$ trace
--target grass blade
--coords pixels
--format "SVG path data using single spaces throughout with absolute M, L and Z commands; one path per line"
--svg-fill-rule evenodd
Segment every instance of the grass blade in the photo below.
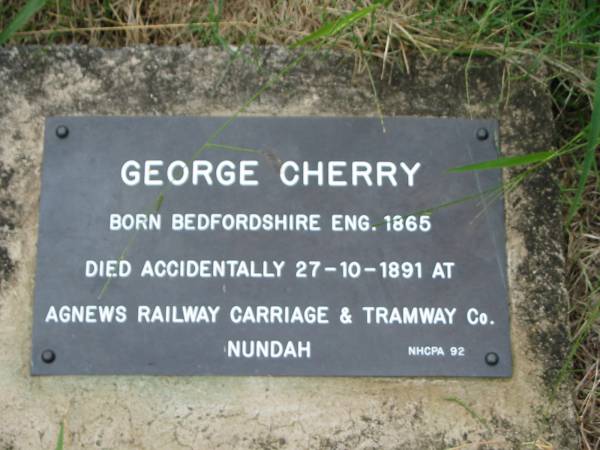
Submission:
M 447 171 L 451 173 L 459 173 L 480 170 L 485 170 L 511 167 L 541 162 L 546 162 L 559 155 L 560 153 L 556 151 L 546 151 L 542 152 L 538 152 L 525 155 L 506 157 L 496 159 L 474 164 L 451 168 Z
M 490 427 L 486 420 L 480 415 L 471 407 L 466 403 L 460 399 L 456 397 L 448 397 L 443 400 L 457 404 L 463 408 L 475 419 L 482 425 L 490 431 Z
M 63 450 L 64 446 L 64 424 L 61 422 L 59 430 L 59 432 L 55 449 L 58 450 Z
M 585 319 L 582 325 L 578 331 L 570 347 L 569 351 L 559 372 L 553 385 L 553 389 L 556 390 L 562 383 L 569 374 L 570 376 L 573 365 L 573 360 L 588 336 L 593 330 L 594 324 L 596 324 L 600 318 L 600 302 L 596 302 L 594 306 L 594 296 L 600 290 L 600 286 L 592 292 L 589 297 L 589 304 L 593 305 L 592 309 L 585 314 Z
M 159 212 L 162 206 L 164 200 L 164 196 L 163 192 L 160 192 L 157 198 L 155 203 L 154 212 L 157 213 Z
M 595 90 L 591 120 L 588 131 L 587 147 L 579 180 L 576 192 L 569 209 L 567 219 L 567 226 L 571 223 L 572 219 L 581 207 L 582 198 L 585 187 L 594 158 L 595 151 L 597 146 L 600 133 L 600 58 L 597 64 L 595 86 Z
M 344 29 L 366 16 L 370 14 L 380 7 L 388 4 L 391 0 L 378 0 L 371 5 L 344 16 L 337 20 L 325 23 L 322 27 L 291 45 L 291 48 L 296 48 L 322 38 L 334 36 Z
M 2 45 L 8 41 L 14 33 L 21 29 L 29 20 L 34 14 L 46 4 L 47 0 L 29 0 L 25 6 L 20 10 L 12 21 L 0 34 L 0 45 Z

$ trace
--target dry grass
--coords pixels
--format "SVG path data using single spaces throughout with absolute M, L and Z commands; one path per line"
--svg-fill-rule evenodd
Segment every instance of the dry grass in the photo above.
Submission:
M 574 345 L 572 367 L 577 384 L 574 391 L 574 396 L 578 411 L 581 434 L 585 449 L 600 449 L 600 289 L 598 281 L 600 280 L 600 178 L 597 170 L 589 179 L 584 196 L 583 208 L 567 233 L 568 283 L 571 305 L 571 327 Z M 571 164 L 564 167 L 564 185 L 572 186 L 577 182 L 574 178 L 575 172 Z M 600 167 L 600 157 L 596 162 Z
M 171 45 L 188 44 L 196 46 L 235 44 L 289 44 L 319 28 L 324 22 L 339 18 L 356 9 L 358 2 L 344 0 L 315 2 L 307 0 L 201 1 L 177 0 L 164 1 L 120 0 L 49 0 L 47 5 L 30 23 L 27 30 L 16 34 L 16 41 L 26 43 L 80 43 L 104 47 L 143 44 Z M 568 47 L 570 35 L 551 43 L 542 37 L 559 30 L 561 18 L 556 11 L 539 10 L 502 6 L 504 1 L 494 0 L 492 9 L 484 7 L 486 2 L 463 0 L 446 2 L 447 6 L 441 7 L 434 2 L 422 0 L 394 1 L 382 12 L 336 39 L 335 47 L 362 52 L 395 63 L 408 63 L 407 52 L 415 49 L 423 55 L 442 52 L 492 54 L 516 63 L 520 67 L 525 59 L 532 59 L 536 64 L 545 63 L 564 73 L 585 92 L 591 93 L 593 60 L 581 58 L 579 53 Z M 525 27 L 541 25 L 535 16 L 541 14 L 552 16 L 555 23 L 543 22 L 543 31 L 537 34 L 519 34 Z M 21 0 L 4 1 L 1 11 L 15 11 L 25 3 Z M 0 15 L 0 28 L 6 25 L 11 15 Z M 519 15 L 517 21 L 503 21 L 506 14 Z M 555 50 L 569 50 L 558 59 Z M 550 43 L 552 51 L 539 53 Z M 477 21 L 472 15 L 478 13 L 483 16 Z
M 368 68 L 364 61 L 378 59 L 381 71 L 370 73 L 368 77 L 385 79 L 394 67 L 410 72 L 411 62 L 416 54 L 426 58 L 432 55 L 491 55 L 506 62 L 512 76 L 524 75 L 550 87 L 555 103 L 555 118 L 564 143 L 579 133 L 587 123 L 594 88 L 592 79 L 600 36 L 600 2 L 593 0 L 396 0 L 388 7 L 351 27 L 331 41 L 331 47 L 355 53 L 359 72 Z M 326 22 L 341 18 L 356 8 L 368 5 L 371 1 L 247 0 L 194 1 L 190 0 L 49 0 L 46 5 L 21 32 L 13 36 L 12 43 L 63 44 L 76 43 L 107 47 L 141 44 L 206 46 L 217 45 L 235 51 L 236 46 L 274 44 L 288 45 L 318 29 Z M 574 393 L 579 412 L 584 449 L 600 449 L 600 329 L 598 313 L 600 304 L 600 160 L 592 169 L 584 197 L 584 206 L 566 231 L 573 345 L 573 370 L 577 383 Z M 581 162 L 581 153 L 564 157 L 562 172 L 565 212 L 571 204 Z M 0 6 L 0 29 L 4 28 L 25 1 L 4 0 Z M 539 69 L 543 64 L 547 69 L 543 78 Z

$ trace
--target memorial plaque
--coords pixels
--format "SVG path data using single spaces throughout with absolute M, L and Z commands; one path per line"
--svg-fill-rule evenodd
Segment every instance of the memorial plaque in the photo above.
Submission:
M 32 351 L 33 375 L 84 374 L 420 376 L 466 376 L 505 377 L 511 375 L 503 197 L 488 195 L 501 185 L 500 171 L 449 173 L 449 168 L 497 158 L 498 125 L 492 120 L 391 117 L 384 119 L 385 131 L 379 118 L 273 117 L 242 117 L 232 121 L 223 117 L 53 117 L 46 120 L 40 212 Z

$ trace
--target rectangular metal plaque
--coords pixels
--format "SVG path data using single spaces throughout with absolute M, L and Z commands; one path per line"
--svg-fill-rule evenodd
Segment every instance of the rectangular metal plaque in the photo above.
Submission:
M 32 374 L 83 374 L 423 376 L 464 376 L 507 377 L 511 372 L 503 200 L 496 190 L 502 181 L 500 171 L 449 173 L 449 168 L 497 158 L 498 126 L 494 120 L 391 117 L 384 119 L 385 131 L 379 118 L 271 117 L 241 117 L 234 121 L 221 117 L 53 117 L 46 120 L 32 347 Z

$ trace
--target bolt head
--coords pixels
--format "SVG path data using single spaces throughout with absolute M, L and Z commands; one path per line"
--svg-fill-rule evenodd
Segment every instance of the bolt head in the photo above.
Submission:
M 63 139 L 67 137 L 69 133 L 69 129 L 65 125 L 61 125 L 57 127 L 55 132 L 57 137 L 60 139 Z
M 479 128 L 476 133 L 476 136 L 478 140 L 483 141 L 488 139 L 489 135 L 489 133 L 487 129 L 485 128 Z
M 485 355 L 485 361 L 487 365 L 494 366 L 498 364 L 499 360 L 499 355 L 494 352 L 490 352 Z
M 53 362 L 56 358 L 54 351 L 47 349 L 42 352 L 41 357 L 42 361 L 45 363 L 49 364 Z

